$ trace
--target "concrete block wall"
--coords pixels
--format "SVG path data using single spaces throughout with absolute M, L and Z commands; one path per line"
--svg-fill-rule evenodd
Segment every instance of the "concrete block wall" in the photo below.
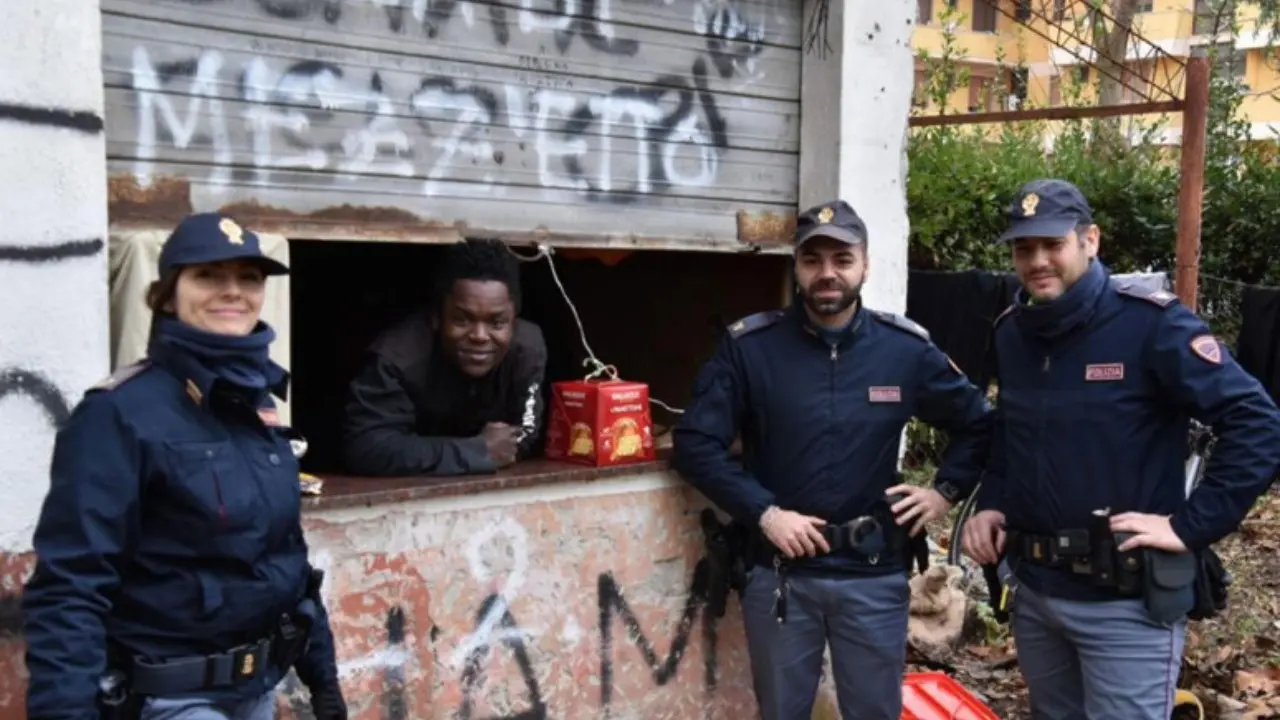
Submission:
M 108 372 L 107 284 L 104 242 L 107 226 L 106 185 L 100 24 L 95 0 L 6 0 L 0 4 L 0 499 L 0 557 L 29 551 L 31 535 L 46 489 L 55 427 L 65 418 L 84 390 Z M 0 635 L 13 630 L 15 577 L 0 572 Z

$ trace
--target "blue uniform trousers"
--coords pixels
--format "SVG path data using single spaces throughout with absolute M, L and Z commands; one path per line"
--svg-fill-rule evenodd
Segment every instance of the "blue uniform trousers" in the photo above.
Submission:
M 1151 621 L 1140 598 L 1098 602 L 1074 601 L 1040 595 L 1021 585 L 1016 591 L 1011 622 L 1019 664 L 1029 690 L 1033 719 L 1043 720 L 1167 720 L 1171 715 L 1185 640 L 1186 619 L 1168 626 Z
M 271 691 L 255 699 L 250 699 L 234 705 L 215 704 L 207 700 L 194 698 L 171 699 L 167 698 L 152 698 L 145 701 L 139 720 L 274 720 L 276 693 Z
M 790 575 L 786 623 L 778 624 L 774 608 L 777 578 L 769 568 L 755 567 L 750 573 L 742 599 L 743 612 L 756 697 L 763 720 L 792 720 L 811 717 L 821 676 L 825 648 L 830 644 L 833 674 L 843 720 L 900 720 L 910 593 L 906 574 L 899 572 L 879 576 L 827 577 Z

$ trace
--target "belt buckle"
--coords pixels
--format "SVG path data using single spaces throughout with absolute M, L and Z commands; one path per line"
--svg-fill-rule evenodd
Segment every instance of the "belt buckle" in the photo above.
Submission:
M 880 529 L 880 523 L 872 515 L 864 515 L 850 521 L 844 525 L 848 543 L 850 547 L 860 551 L 866 537 Z M 879 553 L 868 555 L 868 562 L 873 566 L 878 564 Z
M 242 646 L 234 650 L 232 654 L 233 662 L 232 673 L 235 682 L 251 679 L 259 671 L 261 662 L 264 658 L 260 657 L 263 646 L 262 641 Z

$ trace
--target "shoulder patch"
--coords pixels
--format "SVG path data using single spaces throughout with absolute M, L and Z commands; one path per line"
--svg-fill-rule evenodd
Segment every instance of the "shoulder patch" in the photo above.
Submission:
M 872 310 L 870 314 L 878 320 L 899 330 L 907 332 L 916 336 L 924 340 L 929 341 L 931 337 L 927 329 L 907 317 L 893 313 Z
M 1195 337 L 1190 341 L 1190 347 L 1194 354 L 1206 362 L 1214 365 L 1218 365 L 1222 364 L 1223 358 L 1220 344 L 1214 335 L 1207 334 L 1203 334 Z
M 736 339 L 755 331 L 771 326 L 783 317 L 785 311 L 779 310 L 772 310 L 753 314 L 738 320 L 730 325 L 728 329 L 730 336 Z
M 1151 289 L 1132 284 L 1124 284 L 1116 286 L 1116 291 L 1121 295 L 1148 301 L 1162 308 L 1166 308 L 1177 302 L 1178 298 L 1175 294 L 1162 289 Z
M 144 359 L 134 363 L 120 367 L 110 375 L 91 386 L 88 391 L 109 391 L 117 388 L 135 377 L 151 365 L 150 360 Z
M 997 316 L 993 323 L 993 328 L 998 326 L 1006 319 L 1011 316 L 1011 315 L 1017 306 L 1016 303 L 1010 305 Z

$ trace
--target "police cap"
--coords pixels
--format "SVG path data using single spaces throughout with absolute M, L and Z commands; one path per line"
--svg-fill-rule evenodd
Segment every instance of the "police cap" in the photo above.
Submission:
M 288 267 L 262 253 L 259 237 L 230 218 L 215 212 L 192 214 L 181 220 L 164 243 L 158 262 L 160 274 L 182 266 L 238 260 L 247 260 L 255 263 L 268 275 L 281 275 L 290 273 Z
M 1022 186 L 1007 209 L 1008 227 L 996 242 L 1004 243 L 1023 238 L 1036 237 L 1059 238 L 1064 237 L 1081 224 L 1092 224 L 1092 210 L 1082 192 L 1073 184 L 1064 180 L 1050 178 L 1030 181 Z
M 848 204 L 840 199 L 835 201 L 815 206 L 801 213 L 798 217 L 794 244 L 797 250 L 807 241 L 816 237 L 827 237 L 851 245 L 864 245 L 867 241 L 867 230 L 864 222 Z

